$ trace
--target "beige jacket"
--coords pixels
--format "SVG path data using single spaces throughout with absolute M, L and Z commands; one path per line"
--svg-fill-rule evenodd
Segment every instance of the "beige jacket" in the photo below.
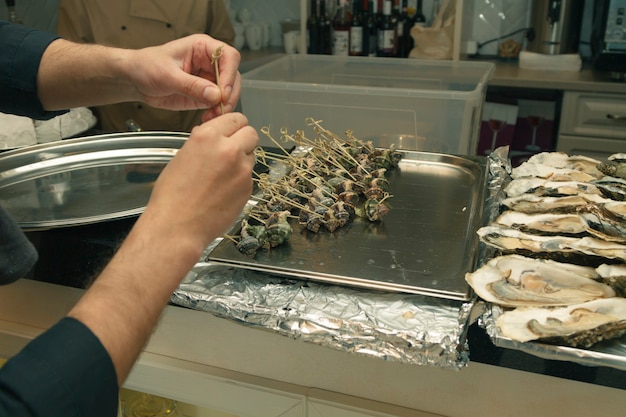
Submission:
M 57 34 L 69 40 L 85 43 L 95 43 L 112 46 L 135 49 L 160 44 L 195 33 L 205 33 L 232 45 L 235 35 L 224 0 L 60 0 L 58 13 Z M 103 130 L 109 132 L 128 131 L 127 120 L 132 119 L 144 130 L 188 131 L 201 122 L 202 111 L 173 112 L 153 108 L 141 103 L 124 103 L 104 106 L 94 109 Z

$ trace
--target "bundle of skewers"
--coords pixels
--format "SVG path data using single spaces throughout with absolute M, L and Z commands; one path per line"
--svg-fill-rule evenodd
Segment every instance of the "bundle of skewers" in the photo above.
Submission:
M 343 138 L 324 128 L 320 121 L 309 118 L 304 122 L 315 132 L 315 137 L 309 139 L 301 129 L 290 135 L 285 129 L 281 130 L 280 142 L 272 136 L 268 128 L 262 128 L 261 132 L 277 146 L 279 153 L 269 153 L 258 147 L 256 152 L 257 162 L 268 167 L 270 172 L 256 175 L 255 180 L 260 192 L 253 197 L 255 203 L 241 222 L 240 236 L 231 237 L 240 252 L 253 258 L 260 249 L 270 249 L 288 242 L 293 232 L 292 223 L 300 224 L 302 231 L 316 233 L 325 232 L 332 233 L 358 218 L 366 219 L 371 222 L 380 222 L 389 211 L 388 201 L 391 197 L 386 173 L 398 165 L 402 155 L 392 147 L 388 149 L 376 149 L 371 142 L 357 139 L 349 129 Z M 296 144 L 296 151 L 288 152 L 282 143 Z M 282 166 L 279 175 L 273 175 L 278 165 Z

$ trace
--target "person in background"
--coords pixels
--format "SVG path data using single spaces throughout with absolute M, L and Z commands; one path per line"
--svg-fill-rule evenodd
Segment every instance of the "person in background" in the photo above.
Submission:
M 99 417 L 116 415 L 119 390 L 150 335 L 171 295 L 211 241 L 223 234 L 240 214 L 252 191 L 252 177 L 258 134 L 241 113 L 231 113 L 240 95 L 239 52 L 226 45 L 218 62 L 220 82 L 218 86 L 212 57 L 223 43 L 206 35 L 196 34 L 158 46 L 134 50 L 74 43 L 35 29 L 0 21 L 0 111 L 41 119 L 50 118 L 71 107 L 133 101 L 171 110 L 202 109 L 204 123 L 194 128 L 188 139 L 158 178 L 146 208 L 110 262 L 65 317 L 33 340 L 0 368 L 0 416 Z M 27 252 L 32 249 L 20 237 L 19 227 L 0 209 L 0 249 L 9 249 L 9 254 L 0 253 L 0 281 L 6 284 L 19 277 L 34 260 Z
M 81 43 L 92 43 L 123 48 L 135 49 L 162 44 L 192 34 L 203 33 L 232 46 L 235 34 L 224 0 L 60 0 L 58 11 L 57 34 L 68 40 Z M 99 121 L 98 127 L 105 132 L 121 132 L 135 129 L 188 132 L 201 122 L 202 111 L 194 110 L 176 112 L 155 108 L 139 102 L 104 105 L 93 109 Z M 135 121 L 134 126 L 129 120 Z

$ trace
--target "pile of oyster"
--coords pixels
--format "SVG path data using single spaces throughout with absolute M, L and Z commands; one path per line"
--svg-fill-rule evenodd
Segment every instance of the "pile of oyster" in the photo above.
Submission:
M 558 152 L 536 154 L 511 172 L 511 180 L 504 188 L 505 195 L 499 216 L 492 222 L 478 231 L 480 240 L 494 250 L 496 256 L 475 271 L 466 275 L 466 280 L 479 297 L 488 302 L 501 306 L 504 311 L 494 322 L 502 336 L 521 342 L 534 341 L 587 348 L 601 341 L 619 337 L 626 334 L 626 154 L 614 154 L 605 162 L 582 156 L 571 156 Z

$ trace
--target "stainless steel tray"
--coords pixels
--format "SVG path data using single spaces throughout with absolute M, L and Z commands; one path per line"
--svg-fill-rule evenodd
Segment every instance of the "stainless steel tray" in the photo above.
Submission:
M 188 134 L 172 132 L 134 132 L 91 136 L 42 144 L 7 152 L 0 155 L 0 203 L 24 230 L 35 230 L 86 224 L 139 215 L 145 208 L 155 179 L 187 139 Z
M 478 256 L 478 240 L 475 232 L 482 224 L 488 174 L 486 158 L 405 151 L 398 168 L 389 173 L 391 210 L 381 223 L 374 223 L 358 219 L 333 233 L 325 231 L 316 234 L 307 230 L 292 219 L 293 234 L 289 242 L 269 251 L 259 251 L 253 259 L 241 254 L 230 240 L 225 239 L 208 254 L 207 261 L 274 274 L 380 290 L 413 293 L 459 300 L 469 300 L 470 290 L 464 279 L 464 275 L 475 268 Z M 238 234 L 240 228 L 236 225 L 228 234 Z

